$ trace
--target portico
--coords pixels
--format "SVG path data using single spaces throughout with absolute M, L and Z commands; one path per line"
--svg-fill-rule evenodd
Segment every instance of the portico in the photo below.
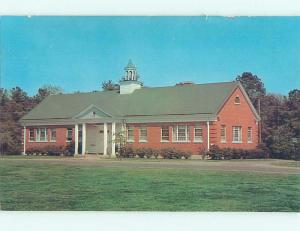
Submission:
M 115 145 L 116 123 L 114 122 L 106 122 L 102 123 L 75 123 L 75 135 L 74 133 L 75 140 L 75 149 L 74 154 L 79 156 L 79 144 L 81 143 L 81 155 L 90 154 L 103 154 L 103 156 L 115 156 Z

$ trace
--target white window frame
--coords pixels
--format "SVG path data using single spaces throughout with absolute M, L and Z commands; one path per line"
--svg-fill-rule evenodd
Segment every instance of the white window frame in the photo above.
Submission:
M 57 135 L 56 128 L 51 128 L 50 131 L 50 142 L 56 142 L 57 138 Z M 53 129 L 55 132 L 55 139 L 53 139 Z
M 221 125 L 220 133 L 221 141 L 220 139 L 221 143 L 227 143 L 227 140 L 226 127 L 225 125 Z M 223 130 L 224 132 L 224 137 L 222 134 Z
M 242 127 L 240 126 L 233 126 L 232 129 L 232 143 L 242 143 Z M 238 133 L 238 140 L 235 140 L 235 134 L 236 130 Z
M 170 130 L 169 126 L 161 126 L 161 142 L 170 142 Z M 164 139 L 163 137 L 167 138 L 165 137 L 167 136 L 163 136 L 163 131 L 164 129 L 168 131 L 168 139 Z
M 189 131 L 189 126 L 187 125 L 177 125 L 173 127 L 173 142 L 190 142 Z M 179 135 L 179 129 L 182 129 L 184 126 L 185 132 L 185 138 L 184 140 L 178 139 Z
M 140 126 L 139 129 L 139 142 L 142 143 L 147 142 L 148 136 L 147 126 Z M 142 134 L 142 130 L 146 132 L 145 134 L 147 135 L 143 136 Z
M 47 132 L 47 128 L 37 128 L 36 131 L 36 142 L 48 142 Z M 44 131 L 45 138 L 43 141 L 41 138 L 42 131 Z
M 194 130 L 194 142 L 197 143 L 202 143 L 203 141 L 203 129 L 201 125 L 195 125 Z M 196 130 L 202 131 L 201 132 L 201 136 L 196 136 Z
M 71 128 L 67 128 L 66 131 L 66 142 L 70 143 L 71 141 L 72 143 L 73 137 L 73 129 Z M 68 137 L 69 138 L 68 134 L 69 136 L 69 131 L 71 131 L 71 138 L 69 141 Z
M 126 127 L 126 134 L 127 142 L 134 142 L 134 126 L 128 125 Z M 129 137 L 129 130 L 132 130 L 132 138 Z
M 35 129 L 34 128 L 30 128 L 29 131 L 29 142 L 35 142 Z M 33 136 L 31 136 L 31 130 L 33 132 Z
M 247 130 L 247 143 L 253 143 L 253 131 L 252 127 L 248 127 Z

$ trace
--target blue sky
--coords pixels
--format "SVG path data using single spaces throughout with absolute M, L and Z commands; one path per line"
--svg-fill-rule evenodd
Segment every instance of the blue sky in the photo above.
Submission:
M 259 76 L 264 82 L 268 92 L 286 94 L 291 90 L 300 87 L 300 17 L 238 17 L 234 18 L 216 17 L 0 17 L 1 37 L 1 87 L 9 88 L 19 86 L 25 90 L 31 95 L 36 93 L 37 89 L 44 84 L 51 84 L 60 86 L 67 92 L 100 90 L 102 81 L 111 79 L 117 82 L 123 75 L 123 69 L 130 57 L 138 69 L 141 79 L 146 86 L 167 86 L 183 81 L 191 81 L 198 83 L 230 81 L 243 72 L 249 71 Z

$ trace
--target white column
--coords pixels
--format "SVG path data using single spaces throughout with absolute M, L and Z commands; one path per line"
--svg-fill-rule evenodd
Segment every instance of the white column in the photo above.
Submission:
M 78 124 L 75 124 L 75 150 L 74 154 L 77 155 L 78 153 Z
M 208 120 L 207 122 L 207 151 L 211 150 L 210 149 L 210 125 Z
M 86 125 L 84 122 L 82 125 L 82 155 L 85 155 L 86 151 Z
M 24 126 L 23 129 L 23 155 L 26 155 L 26 126 Z
M 111 132 L 112 134 L 112 138 L 111 136 L 112 143 L 111 148 L 112 146 L 111 155 L 114 156 L 115 156 L 115 122 L 112 122 L 112 128 Z
M 103 139 L 104 137 L 103 142 L 103 155 L 107 155 L 107 123 L 104 123 L 104 130 Z

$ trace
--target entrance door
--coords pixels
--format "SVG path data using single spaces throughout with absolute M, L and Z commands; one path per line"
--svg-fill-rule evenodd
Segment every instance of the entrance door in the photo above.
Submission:
M 87 152 L 90 153 L 103 153 L 103 130 L 102 125 L 88 125 L 87 128 L 86 147 Z

